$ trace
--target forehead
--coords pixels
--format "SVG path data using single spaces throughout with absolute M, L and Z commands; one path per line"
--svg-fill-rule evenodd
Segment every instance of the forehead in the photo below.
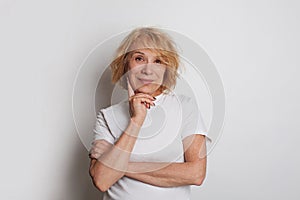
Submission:
M 151 56 L 156 57 L 161 56 L 161 52 L 160 54 L 159 50 L 155 49 L 137 49 L 132 51 L 132 55 L 137 54 L 139 54 L 147 56 Z

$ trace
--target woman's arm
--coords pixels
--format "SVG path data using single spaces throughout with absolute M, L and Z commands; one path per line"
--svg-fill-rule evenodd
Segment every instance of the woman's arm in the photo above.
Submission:
M 95 156 L 95 154 L 91 157 L 96 158 L 91 160 L 90 167 L 90 174 L 96 187 L 102 191 L 106 191 L 117 181 L 125 175 L 125 171 L 127 171 L 128 166 L 131 153 L 135 144 L 138 135 L 147 113 L 147 107 L 149 110 L 150 105 L 154 106 L 153 100 L 155 100 L 153 97 L 147 94 L 139 93 L 135 94 L 130 84 L 129 80 L 127 80 L 128 88 L 129 105 L 129 109 L 131 117 L 127 128 L 121 135 L 118 140 L 114 145 L 110 145 L 104 140 L 100 141 L 107 144 L 100 144 L 102 148 L 100 155 Z
M 130 155 L 134 146 L 140 127 L 138 126 L 131 120 L 128 127 L 125 131 L 120 137 L 118 141 L 113 145 L 104 140 L 98 141 L 103 147 L 106 147 L 101 154 L 98 159 L 92 158 L 90 165 L 90 174 L 93 179 L 94 185 L 103 192 L 107 190 L 117 181 L 124 176 L 126 169 L 127 171 Z
M 185 157 L 185 162 L 183 163 L 129 163 L 128 170 L 125 174 L 125 176 L 153 185 L 163 187 L 169 187 L 187 185 L 201 185 L 205 178 L 206 170 L 206 149 L 205 136 L 201 135 L 192 135 L 185 138 L 183 142 L 185 151 L 184 155 Z

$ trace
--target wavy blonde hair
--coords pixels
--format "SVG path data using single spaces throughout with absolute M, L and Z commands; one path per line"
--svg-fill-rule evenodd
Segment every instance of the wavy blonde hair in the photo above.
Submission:
M 167 67 L 164 76 L 163 82 L 159 89 L 162 92 L 167 93 L 174 89 L 178 75 L 177 71 L 179 66 L 180 61 L 176 46 L 176 45 L 173 41 L 169 35 L 157 28 L 151 27 L 143 27 L 141 28 L 137 28 L 130 32 L 123 40 L 117 50 L 114 58 L 110 66 L 112 73 L 112 83 L 118 83 L 125 89 L 127 89 L 126 79 L 124 75 L 128 70 L 128 64 L 134 50 L 141 49 L 148 49 L 155 52 L 162 58 L 163 62 Z

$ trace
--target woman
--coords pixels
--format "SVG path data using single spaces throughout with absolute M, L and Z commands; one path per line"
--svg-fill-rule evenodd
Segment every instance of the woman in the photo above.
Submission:
M 128 90 L 128 100 L 101 110 L 98 114 L 95 129 L 95 138 L 90 154 L 91 161 L 90 166 L 90 172 L 94 185 L 104 193 L 104 199 L 124 200 L 153 199 L 190 199 L 190 185 L 201 185 L 205 177 L 206 171 L 206 148 L 205 141 L 207 133 L 196 103 L 192 98 L 182 95 L 176 95 L 172 90 L 175 86 L 178 75 L 179 57 L 174 43 L 167 34 L 156 28 L 136 28 L 122 42 L 117 51 L 116 59 L 111 63 L 112 75 L 112 81 L 115 83 L 119 81 L 121 85 Z

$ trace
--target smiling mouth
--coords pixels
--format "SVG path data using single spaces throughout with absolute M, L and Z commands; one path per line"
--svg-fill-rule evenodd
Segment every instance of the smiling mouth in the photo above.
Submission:
M 144 84 L 149 84 L 153 82 L 153 80 L 147 79 L 140 79 L 138 80 Z

